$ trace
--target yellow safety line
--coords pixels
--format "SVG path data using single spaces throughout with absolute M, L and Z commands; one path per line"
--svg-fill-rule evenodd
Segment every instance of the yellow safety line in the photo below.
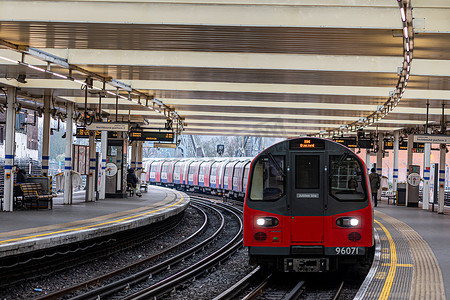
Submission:
M 184 197 L 179 192 L 175 192 L 178 193 L 181 197 L 181 199 L 177 202 L 168 206 L 151 211 L 132 216 L 130 216 L 120 219 L 92 225 L 80 227 L 69 229 L 58 231 L 47 233 L 36 235 L 12 239 L 0 241 L 0 245 L 8 242 L 24 240 L 29 239 L 57 234 L 62 233 L 74 231 L 78 231 L 102 226 L 104 225 L 117 223 L 128 220 L 136 218 L 154 213 L 174 206 L 178 204 L 183 201 Z
M 389 271 L 382 290 L 380 295 L 379 300 L 383 300 L 388 299 L 392 286 L 396 271 L 397 263 L 397 257 L 395 244 L 390 233 L 379 221 L 375 220 L 375 221 L 382 229 L 385 233 L 388 239 L 390 247 L 390 256 Z

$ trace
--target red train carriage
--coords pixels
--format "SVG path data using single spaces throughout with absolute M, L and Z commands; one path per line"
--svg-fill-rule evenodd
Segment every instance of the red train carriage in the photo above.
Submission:
M 300 138 L 281 142 L 270 147 L 258 155 L 252 162 L 249 177 L 249 183 L 244 206 L 244 244 L 248 249 L 251 263 L 258 264 L 271 269 L 288 272 L 320 272 L 334 270 L 342 263 L 366 262 L 373 247 L 373 206 L 370 195 L 371 191 L 365 166 L 359 157 L 346 147 L 328 140 L 313 138 Z

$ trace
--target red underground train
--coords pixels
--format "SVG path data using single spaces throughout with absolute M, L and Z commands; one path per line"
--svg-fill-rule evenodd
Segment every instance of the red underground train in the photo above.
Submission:
M 244 246 L 248 247 L 250 262 L 274 270 L 286 272 L 324 272 L 338 269 L 343 264 L 366 263 L 374 247 L 373 228 L 373 206 L 369 181 L 364 162 L 348 148 L 332 141 L 318 138 L 297 138 L 278 143 L 261 152 L 251 163 L 248 186 L 244 206 Z

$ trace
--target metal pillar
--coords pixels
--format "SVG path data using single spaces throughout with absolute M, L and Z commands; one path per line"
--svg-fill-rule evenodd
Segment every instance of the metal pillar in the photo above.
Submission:
M 407 157 L 407 179 L 409 175 L 409 166 L 412 165 L 413 161 L 413 154 L 412 150 L 413 146 L 413 135 L 412 134 L 408 135 Z M 406 184 L 406 195 L 405 206 L 408 206 L 408 201 L 410 185 L 408 184 Z
M 95 200 L 95 180 L 96 160 L 95 153 L 96 155 L 95 131 L 90 131 L 89 134 L 89 172 L 88 179 L 87 194 L 86 201 L 89 202 L 94 202 Z
M 384 134 L 380 133 L 378 135 L 378 145 L 377 160 L 376 171 L 379 176 L 380 180 L 380 189 L 377 190 L 377 197 L 379 203 L 381 199 L 381 186 L 382 170 L 382 166 L 384 139 Z
M 130 168 L 135 169 L 136 169 L 136 161 L 137 163 L 136 156 L 136 148 L 137 141 L 132 141 L 131 144 L 131 155 Z
M 365 163 L 366 165 L 367 172 L 370 173 L 370 154 L 369 149 L 366 149 Z
M 66 123 L 66 129 L 65 152 L 65 159 L 64 180 L 65 184 L 64 185 L 64 204 L 72 204 L 72 196 L 73 192 L 72 185 L 72 144 L 73 138 L 72 134 L 73 130 L 73 102 L 67 102 L 67 106 L 66 110 L 67 114 Z
M 424 179 L 423 186 L 423 194 L 422 207 L 424 210 L 428 210 L 430 201 L 430 170 L 431 148 L 431 143 L 425 143 L 424 150 L 424 157 L 423 178 Z M 429 128 L 426 132 L 430 135 L 431 131 Z
M 13 211 L 13 187 L 14 175 L 12 172 L 12 168 L 14 164 L 15 138 L 15 116 L 16 88 L 12 87 L 8 87 L 7 92 L 7 99 L 6 122 L 5 151 L 4 184 L 4 196 L 3 211 Z
M 139 141 L 137 145 L 137 156 L 136 160 L 137 164 L 137 170 L 142 170 L 143 151 L 143 141 Z
M 396 193 L 398 188 L 398 172 L 399 152 L 399 131 L 395 131 L 394 134 L 393 156 L 393 190 L 396 196 L 397 197 Z
M 42 175 L 44 176 L 48 176 L 49 172 L 49 161 L 50 139 L 50 130 L 51 126 L 50 121 L 50 107 L 51 95 L 47 92 L 49 91 L 45 91 L 44 97 L 44 101 L 43 124 L 43 129 L 42 152 Z
M 99 199 L 101 200 L 105 199 L 106 185 L 106 176 L 105 172 L 107 159 L 107 147 L 108 131 L 103 130 L 101 134 L 101 173 L 100 188 Z M 107 118 L 102 121 L 107 122 Z
M 444 211 L 445 187 L 445 172 L 446 152 L 446 144 L 441 144 L 440 147 L 440 153 L 439 174 L 439 190 L 438 209 L 438 213 L 443 215 Z

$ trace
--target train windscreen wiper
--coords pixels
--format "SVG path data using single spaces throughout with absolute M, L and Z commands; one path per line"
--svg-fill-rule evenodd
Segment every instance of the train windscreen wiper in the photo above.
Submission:
M 283 170 L 282 168 L 275 159 L 272 154 L 273 153 L 268 152 L 267 154 L 269 158 L 275 166 L 278 172 L 284 177 L 286 177 L 286 175 Z

